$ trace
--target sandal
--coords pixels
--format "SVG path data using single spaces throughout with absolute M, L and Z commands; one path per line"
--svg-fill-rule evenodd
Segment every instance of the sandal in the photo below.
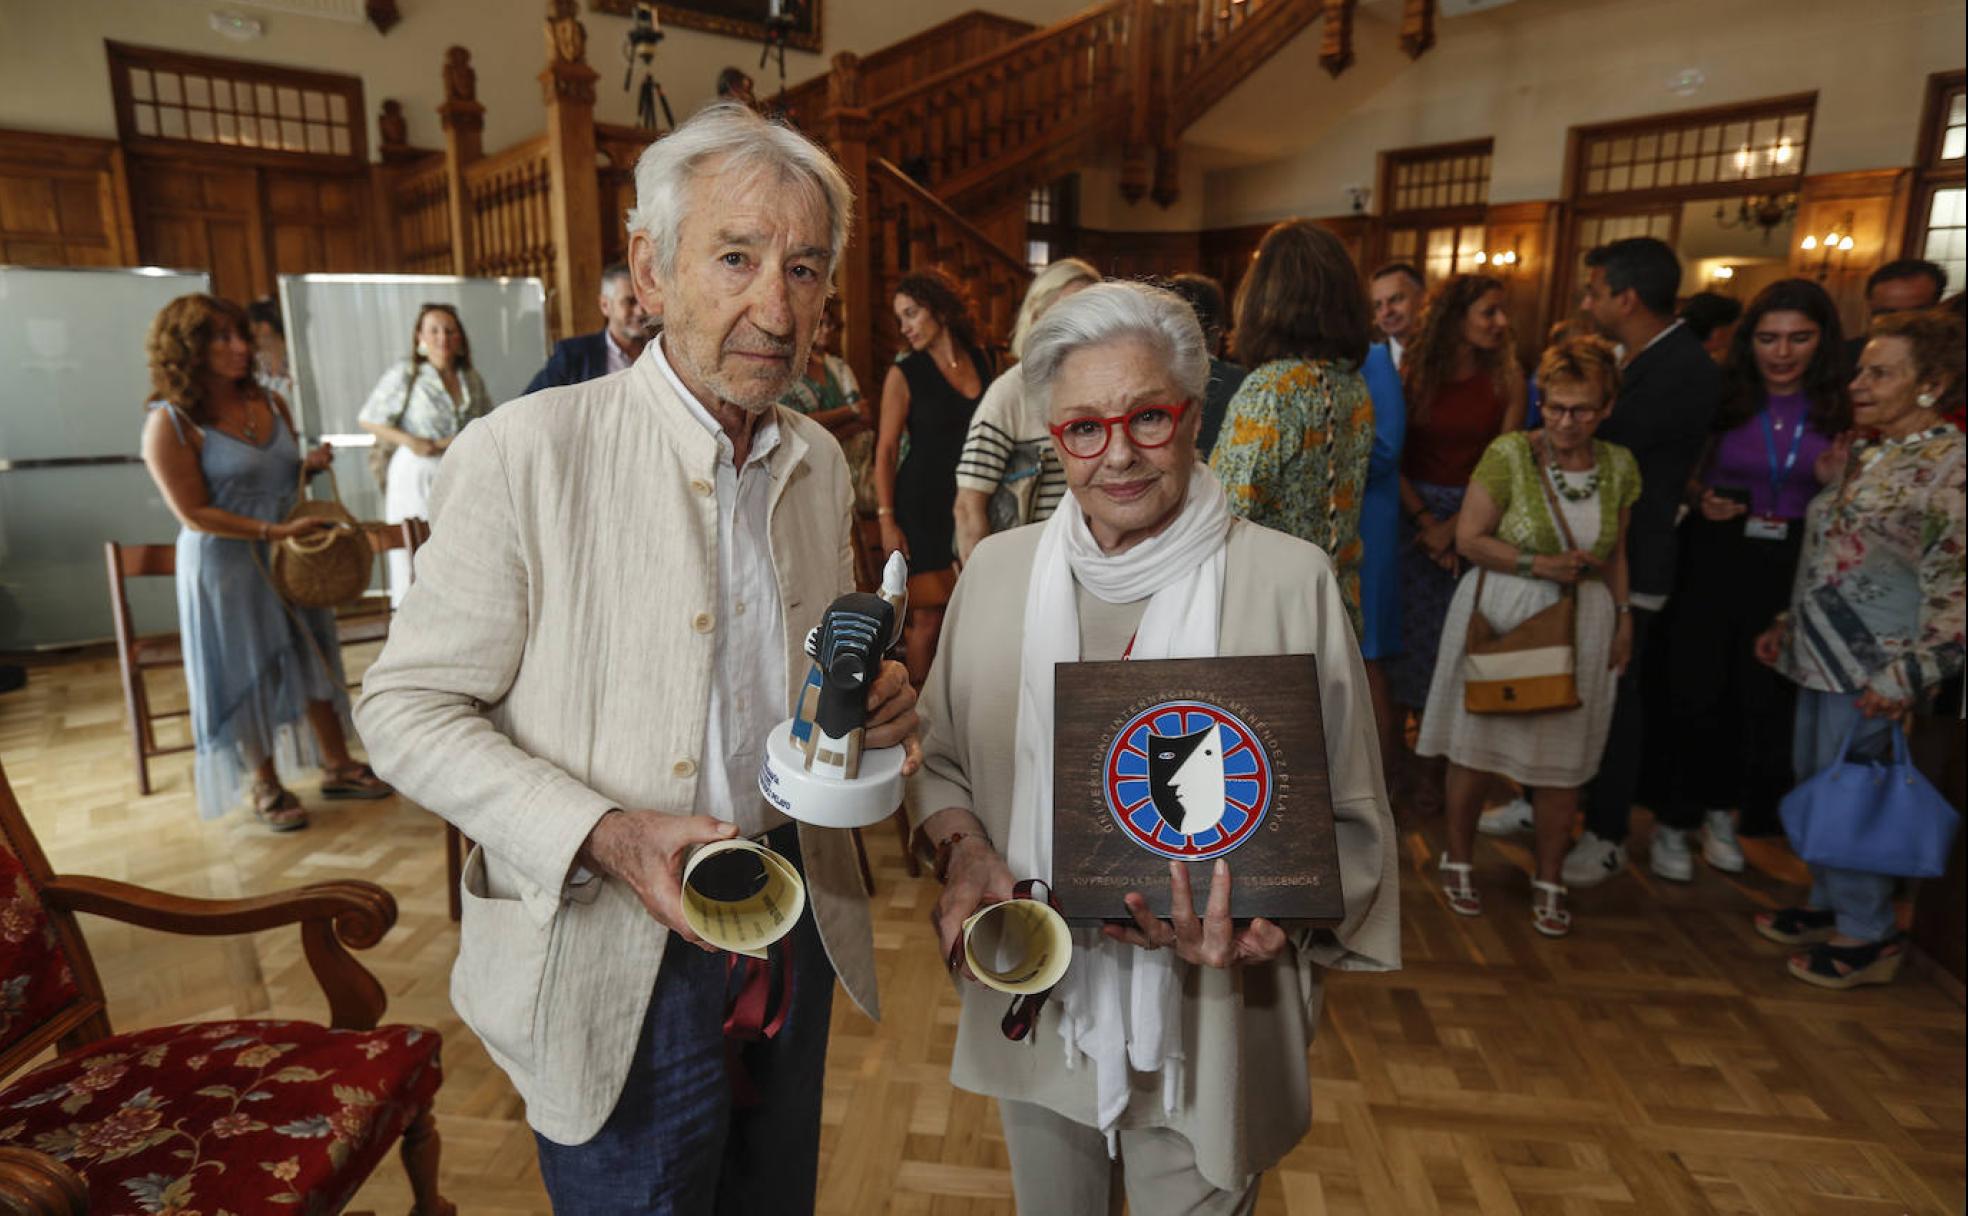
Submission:
M 390 797 L 395 793 L 394 789 L 378 777 L 368 764 L 351 763 L 333 768 L 324 768 L 321 790 L 323 798 L 338 799 L 378 800 Z
M 1810 950 L 1792 957 L 1787 965 L 1790 974 L 1803 981 L 1823 988 L 1842 990 L 1865 985 L 1889 983 L 1894 979 L 1905 957 L 1905 952 L 1900 936 L 1895 936 L 1882 941 L 1850 946 L 1840 946 L 1825 942 L 1814 945 Z
M 1562 904 L 1568 889 L 1562 885 L 1534 879 L 1531 884 L 1533 889 L 1532 912 L 1533 927 L 1544 936 L 1555 938 L 1567 936 L 1572 928 L 1572 915 Z
M 256 820 L 273 832 L 282 833 L 299 830 L 308 826 L 308 815 L 293 793 L 276 784 L 271 786 L 255 786 L 251 796 L 251 811 Z
M 1804 907 L 1791 907 L 1776 910 L 1756 913 L 1753 926 L 1762 937 L 1782 944 L 1795 946 L 1810 945 L 1826 941 L 1834 934 L 1835 914 L 1832 910 Z
M 1461 916 L 1472 917 L 1481 915 L 1483 911 L 1481 897 L 1471 883 L 1472 864 L 1451 862 L 1445 852 L 1438 864 L 1438 871 L 1442 876 L 1441 889 L 1451 911 Z

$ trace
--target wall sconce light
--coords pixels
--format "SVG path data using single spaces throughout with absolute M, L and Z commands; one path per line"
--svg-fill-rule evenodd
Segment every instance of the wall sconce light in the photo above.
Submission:
M 1487 268 L 1493 273 L 1503 275 L 1511 274 L 1521 262 L 1521 256 L 1519 252 L 1520 241 L 1514 241 L 1508 250 L 1486 251 L 1477 251 L 1474 260 L 1476 264 Z
M 1814 234 L 1806 235 L 1799 244 L 1803 252 L 1819 254 L 1815 277 L 1822 283 L 1829 275 L 1834 254 L 1838 256 L 1840 274 L 1844 273 L 1855 245 L 1852 233 L 1855 217 L 1853 212 L 1847 211 L 1833 228 L 1821 238 Z

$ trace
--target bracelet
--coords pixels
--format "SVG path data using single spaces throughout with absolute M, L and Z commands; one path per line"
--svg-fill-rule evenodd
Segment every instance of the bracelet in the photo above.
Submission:
M 1631 610 L 1631 604 L 1622 602 L 1614 605 L 1617 614 L 1624 615 L 1630 614 Z
M 935 844 L 933 867 L 933 873 L 939 884 L 946 882 L 947 872 L 957 844 L 967 838 L 972 838 L 974 834 L 959 829 Z M 975 836 L 976 839 L 983 840 L 983 836 Z
M 1526 550 L 1520 550 L 1516 558 L 1515 573 L 1520 576 L 1531 577 L 1534 573 L 1534 564 L 1536 555 Z
M 876 510 L 877 517 L 892 517 L 895 513 L 893 507 L 881 506 Z

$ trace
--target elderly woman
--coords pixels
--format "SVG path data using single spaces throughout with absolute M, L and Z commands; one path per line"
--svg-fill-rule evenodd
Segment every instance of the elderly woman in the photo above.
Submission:
M 1234 517 L 1220 483 L 1195 457 L 1208 354 L 1193 312 L 1174 295 L 1139 284 L 1094 285 L 1054 307 L 1032 332 L 1023 362 L 1026 398 L 1046 409 L 1071 492 L 1047 525 L 999 534 L 980 544 L 951 604 L 945 639 L 925 693 L 930 730 L 909 801 L 945 884 L 934 918 L 946 954 L 971 912 L 1011 895 L 1014 880 L 1051 877 L 1053 665 L 1071 661 L 1307 653 L 1317 655 L 1346 914 L 1336 931 L 1305 935 L 1261 919 L 1234 925 L 1222 910 L 1155 921 L 1137 892 L 1116 901 L 1105 935 L 1076 931 L 1074 958 L 1035 1044 L 1008 1042 L 1000 1031 L 1001 996 L 966 985 L 951 1075 L 958 1087 L 998 1099 L 1021 1211 L 1108 1212 L 1121 1186 L 1134 1213 L 1248 1212 L 1260 1173 L 1280 1160 L 1310 1127 L 1305 1055 L 1318 1018 L 1321 968 L 1387 970 L 1399 962 L 1394 833 L 1378 771 L 1369 697 L 1332 562 L 1314 546 Z M 1178 868 L 1170 897 L 1181 908 L 1189 886 Z M 1221 861 L 1212 887 L 1233 880 Z
M 250 810 L 261 823 L 277 833 L 306 827 L 307 814 L 278 772 L 324 758 L 322 793 L 327 798 L 383 798 L 392 791 L 347 750 L 348 703 L 332 612 L 288 608 L 266 575 L 266 545 L 326 527 L 324 519 L 286 520 L 295 503 L 301 471 L 317 472 L 330 466 L 327 444 L 303 453 L 287 403 L 254 379 L 248 315 L 235 304 L 205 294 L 172 300 L 154 319 L 147 340 L 153 395 L 141 440 L 145 464 L 182 528 L 177 541 L 176 590 L 196 758 L 195 785 L 201 817 L 219 817 L 250 791 Z
M 1892 314 L 1875 321 L 1851 387 L 1853 420 L 1862 433 L 1842 474 L 1812 501 L 1804 521 L 1805 540 L 1790 608 L 1755 642 L 1756 655 L 1799 686 L 1792 759 L 1800 782 L 1836 761 L 1849 733 L 1856 752 L 1881 752 L 1896 724 L 1964 665 L 1964 494 L 1968 492 L 1968 447 L 1961 432 L 1935 412 L 1962 378 L 1964 330 L 1960 319 L 1932 310 Z M 1809 904 L 1757 915 L 1756 927 L 1765 938 L 1812 948 L 1789 959 L 1790 974 L 1809 983 L 1835 989 L 1889 982 L 1905 955 L 1892 904 L 1894 877 L 1815 864 Z
M 1046 415 L 1028 406 L 1023 393 L 1023 370 L 1013 366 L 993 381 L 973 414 L 956 470 L 955 528 L 959 559 L 966 562 L 977 543 L 994 531 L 1049 519 L 1066 492 L 1063 472 L 1051 446 Z M 1032 280 L 1016 320 L 1010 344 L 1011 357 L 1021 360 L 1032 329 L 1050 307 L 1079 290 L 1103 280 L 1101 274 L 1087 262 L 1069 257 L 1051 263 Z
M 420 307 L 412 328 L 412 350 L 408 358 L 384 372 L 357 416 L 359 425 L 376 438 L 379 450 L 390 450 L 382 482 L 387 522 L 428 517 L 430 497 L 441 458 L 468 423 L 488 412 L 493 404 L 482 380 L 472 365 L 469 341 L 454 305 L 429 302 Z M 399 603 L 410 582 L 410 556 L 401 550 L 387 553 L 392 603 Z
M 1361 512 L 1374 438 L 1374 407 L 1360 370 L 1369 342 L 1365 292 L 1347 248 L 1328 229 L 1305 219 L 1280 222 L 1266 233 L 1238 292 L 1236 350 L 1249 372 L 1229 404 L 1223 433 L 1209 459 L 1237 514 L 1315 544 L 1332 557 L 1355 628 L 1360 629 Z
M 1641 485 L 1636 463 L 1628 450 L 1592 438 L 1618 391 L 1617 358 L 1610 343 L 1590 337 L 1572 339 L 1546 350 L 1538 371 L 1544 426 L 1536 431 L 1506 433 L 1490 443 L 1475 468 L 1457 518 L 1457 553 L 1470 564 L 1449 607 L 1416 749 L 1421 757 L 1447 756 L 1447 850 L 1439 864 L 1447 903 L 1460 916 L 1480 915 L 1482 902 L 1471 881 L 1473 841 L 1488 773 L 1534 787 L 1535 843 L 1533 926 L 1547 936 L 1564 936 L 1572 926 L 1560 877 L 1581 788 L 1595 772 L 1611 722 L 1617 678 L 1630 656 L 1632 640 L 1625 553 L 1628 517 Z M 1470 621 L 1478 611 L 1500 636 L 1557 601 L 1565 587 L 1577 587 L 1574 671 L 1580 704 L 1576 708 L 1519 714 L 1473 714 L 1465 707 L 1463 663 Z

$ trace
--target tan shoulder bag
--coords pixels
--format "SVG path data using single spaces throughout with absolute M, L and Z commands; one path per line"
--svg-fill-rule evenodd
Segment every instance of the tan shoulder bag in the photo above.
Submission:
M 1576 677 L 1577 585 L 1563 585 L 1559 599 L 1501 635 L 1482 614 L 1481 604 L 1487 569 L 1480 571 L 1467 632 L 1463 666 L 1465 710 L 1473 714 L 1529 714 L 1568 710 L 1581 706 Z M 1530 453 L 1548 508 L 1568 548 L 1578 548 L 1537 452 Z

